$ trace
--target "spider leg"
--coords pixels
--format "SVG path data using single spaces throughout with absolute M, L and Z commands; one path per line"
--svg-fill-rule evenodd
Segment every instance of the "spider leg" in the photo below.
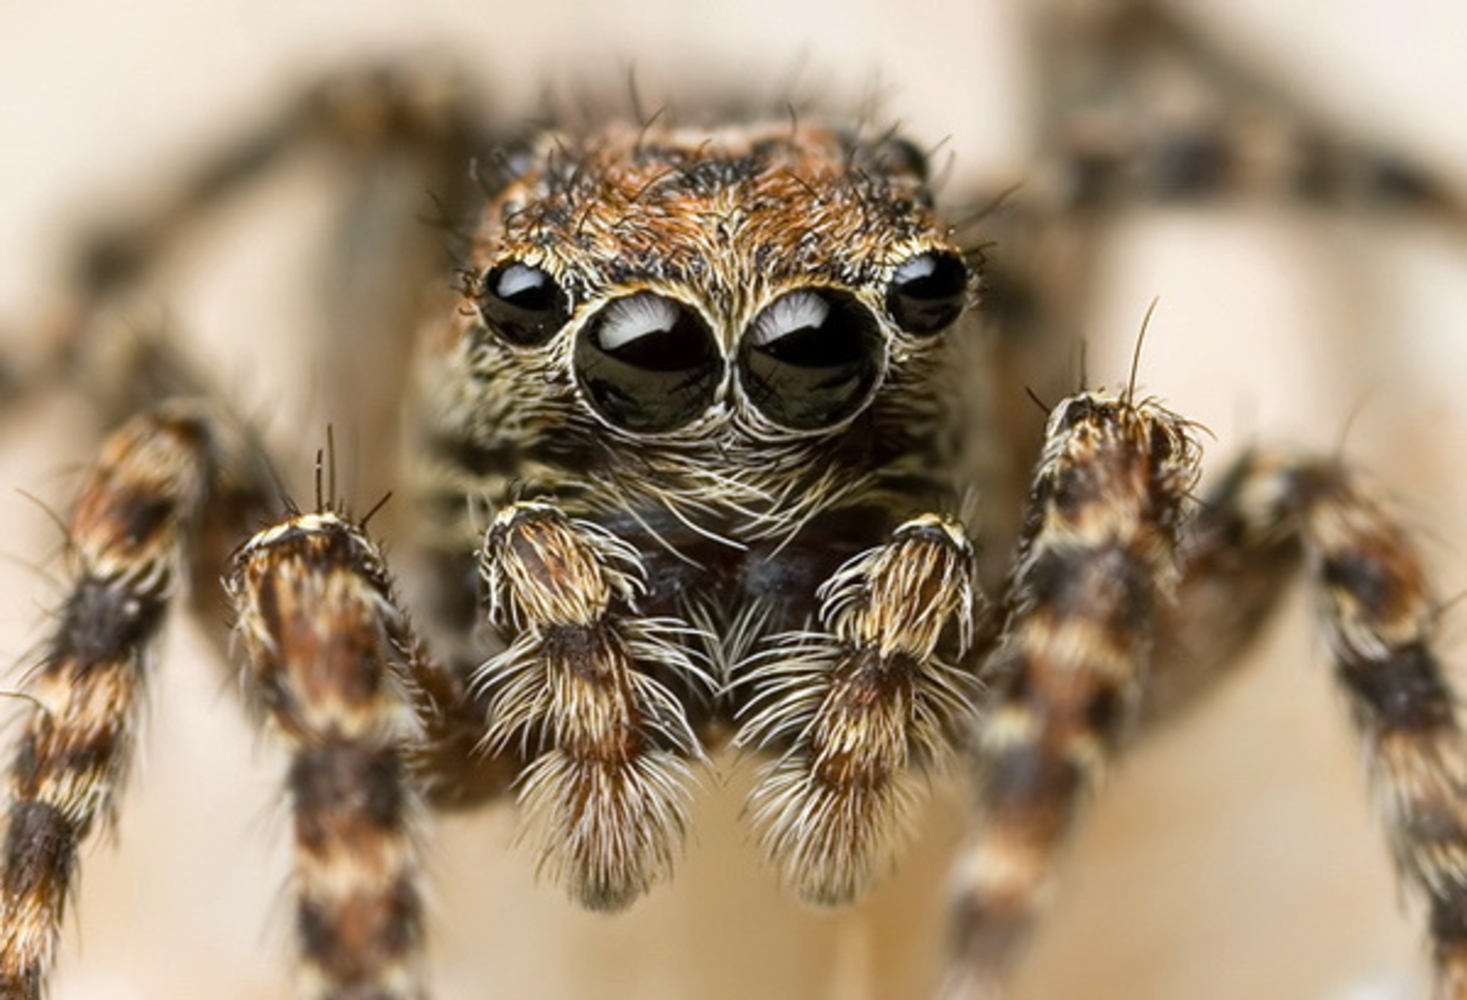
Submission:
M 1404 881 L 1428 900 L 1428 924 L 1440 997 L 1467 997 L 1467 789 L 1467 755 L 1454 692 L 1431 644 L 1438 616 L 1419 561 L 1403 531 L 1376 496 L 1354 476 L 1334 463 L 1258 455 L 1245 458 L 1221 485 L 1204 514 L 1186 555 L 1186 578 L 1159 634 L 1158 671 L 1163 695 L 1149 714 L 1158 719 L 1202 694 L 1235 661 L 1301 560 L 1315 588 L 1336 672 L 1369 763 L 1369 779 L 1385 821 L 1395 861 Z
M 501 792 L 513 777 L 510 763 L 469 753 L 482 735 L 486 711 L 459 675 L 440 669 L 421 652 L 391 594 L 380 558 L 356 526 L 329 512 L 295 517 L 257 535 L 237 559 L 232 595 L 251 666 L 249 686 L 297 752 L 291 775 L 298 841 L 299 921 L 314 995 L 348 995 L 335 987 L 368 981 L 392 996 L 418 996 L 411 960 L 418 947 L 416 853 L 404 825 L 419 786 L 437 802 Z M 9 820 L 0 867 L 0 997 L 37 1000 L 45 990 L 69 893 L 75 890 L 80 844 L 113 816 L 130 762 L 154 643 L 171 600 L 192 586 L 195 609 L 222 619 L 219 577 L 235 538 L 274 507 L 249 441 L 211 409 L 175 402 L 135 418 L 108 438 L 68 525 L 76 578 L 48 647 L 25 694 L 32 703 L 9 773 Z
M 1300 534 L 1279 521 L 1277 509 L 1260 507 L 1257 491 L 1272 462 L 1254 455 L 1237 462 L 1202 502 L 1183 540 L 1180 561 L 1183 569 L 1175 600 L 1158 609 L 1153 665 L 1141 711 L 1142 727 L 1163 724 L 1205 698 L 1244 656 L 1279 607 L 1303 560 Z
M 260 532 L 241 549 L 229 581 L 247 664 L 247 686 L 293 754 L 288 779 L 295 831 L 294 880 L 302 997 L 367 997 L 415 1000 L 426 995 L 421 980 L 423 929 L 419 850 L 410 829 L 419 797 L 409 765 L 412 746 L 422 736 L 409 685 L 426 670 L 418 644 L 394 596 L 381 554 L 357 525 L 330 511 L 296 516 Z
M 1175 581 L 1175 552 L 1184 498 L 1195 479 L 1197 454 L 1182 420 L 1152 404 L 1085 393 L 1061 403 L 1053 412 L 1028 511 L 1027 526 L 1007 599 L 1008 618 L 999 647 L 982 671 L 992 684 L 977 724 L 975 744 L 980 831 L 959 857 L 954 875 L 956 952 L 942 995 L 953 999 L 996 996 L 1033 919 L 1051 868 L 1084 798 L 1098 785 L 1105 766 L 1131 728 L 1140 698 L 1154 608 Z
M 310 337 L 291 346 L 292 363 L 304 370 L 320 368 L 319 384 L 310 388 L 320 410 L 311 419 L 346 429 L 346 442 L 370 442 L 355 488 L 364 495 L 385 492 L 395 465 L 396 411 L 376 401 L 403 398 L 412 331 L 425 312 L 425 295 L 442 291 L 457 238 L 448 221 L 468 218 L 479 189 L 471 169 L 475 156 L 488 146 L 468 81 L 437 66 L 409 63 L 356 68 L 324 78 L 209 155 L 158 197 L 140 199 L 142 208 L 121 209 L 80 236 L 56 303 L 42 316 L 31 338 L 45 353 L 19 368 L 10 402 L 60 383 L 82 383 L 106 424 L 192 390 L 194 379 L 179 376 L 177 351 L 154 334 L 138 334 L 139 314 L 149 316 L 171 264 L 225 207 L 296 164 L 319 164 L 329 170 L 331 189 L 323 200 L 336 209 L 322 270 L 303 285 L 315 296 Z M 309 351 L 314 345 L 322 356 L 313 367 Z M 277 442 L 282 453 L 298 440 Z
M 1032 397 L 1051 403 L 1084 382 L 1083 341 L 1095 334 L 1095 306 L 1116 256 L 1111 245 L 1121 223 L 1148 208 L 1287 208 L 1371 221 L 1403 218 L 1443 228 L 1452 239 L 1467 240 L 1467 194 L 1456 177 L 1445 176 L 1386 143 L 1361 140 L 1348 122 L 1333 121 L 1255 66 L 1220 47 L 1204 27 L 1191 23 L 1186 5 L 1159 0 L 1046 0 L 1025 6 L 1034 60 L 1031 89 L 1037 114 L 1034 161 L 1021 175 L 993 180 L 966 199 L 981 209 L 968 225 L 967 241 L 984 250 L 981 314 L 992 331 L 990 402 L 974 437 L 983 442 L 985 461 L 1003 468 L 982 483 L 989 522 L 1006 531 L 1008 512 L 1020 510 L 1025 474 L 1043 432 Z
M 204 509 L 215 497 L 222 459 L 216 424 L 197 409 L 176 405 L 134 419 L 108 438 L 80 496 L 68 528 L 76 578 L 48 647 L 31 680 L 27 697 L 33 701 L 9 772 L 10 807 L 0 879 L 0 997 L 39 998 L 50 971 L 67 896 L 75 881 L 79 845 L 115 811 L 118 792 L 130 762 L 149 657 L 191 543 L 220 508 Z
M 835 572 L 820 589 L 820 630 L 779 635 L 747 665 L 754 692 L 737 744 L 772 750 L 780 756 L 765 768 L 750 800 L 764 850 L 788 886 L 808 901 L 827 906 L 849 902 L 894 860 L 924 771 L 948 758 L 972 700 L 972 676 L 954 665 L 975 643 L 981 608 L 975 555 L 962 526 L 949 517 L 927 513 L 898 526 L 888 543 L 860 553 Z
M 1370 762 L 1370 779 L 1384 814 L 1395 859 L 1405 881 L 1426 896 L 1440 996 L 1467 996 L 1467 868 L 1461 860 L 1467 847 L 1467 762 L 1454 696 L 1429 642 L 1437 617 L 1420 566 L 1403 532 L 1376 498 L 1346 471 L 1331 463 L 1252 456 L 1225 478 L 1182 547 L 1183 576 L 1175 602 L 1156 613 L 1156 700 L 1148 682 L 1146 718 L 1156 720 L 1201 695 L 1232 664 L 1260 627 L 1302 558 L 1316 586 L 1337 673 Z M 1021 713 L 1006 717 L 1014 688 L 1033 698 L 1034 678 L 1021 674 L 1003 688 L 1005 701 L 982 723 L 980 745 L 987 764 L 982 796 L 987 826 L 958 868 L 959 958 L 947 991 L 953 997 L 997 995 L 1001 979 L 1034 916 L 1060 836 L 1070 824 L 1079 780 L 1094 783 L 1086 770 L 1041 770 L 1046 732 Z M 1008 766 L 1000 767 L 1011 753 L 1020 755 Z M 999 753 L 1010 739 L 1018 748 Z M 1015 797 L 1029 808 L 1014 810 Z
M 1396 151 L 1356 139 L 1352 130 L 1337 124 L 1260 71 L 1222 48 L 1169 0 L 1049 0 L 1031 7 L 1042 148 L 1051 161 L 1039 167 L 1036 195 L 1052 207 L 1088 214 L 1148 203 L 1257 200 L 1311 204 L 1334 211 L 1412 211 L 1467 235 L 1467 200 L 1440 177 Z
M 530 756 L 517 793 L 530 836 L 536 841 L 540 866 L 562 882 L 575 899 L 593 910 L 618 910 L 669 874 L 687 827 L 689 761 L 704 753 L 674 690 L 711 686 L 711 678 L 685 651 L 696 632 L 683 621 L 638 616 L 634 605 L 644 582 L 640 558 L 632 548 L 597 526 L 568 518 L 549 501 L 514 503 L 497 513 L 486 538 L 481 564 L 491 601 L 491 617 L 509 640 L 508 648 L 482 666 L 478 680 L 490 698 L 489 748 Z

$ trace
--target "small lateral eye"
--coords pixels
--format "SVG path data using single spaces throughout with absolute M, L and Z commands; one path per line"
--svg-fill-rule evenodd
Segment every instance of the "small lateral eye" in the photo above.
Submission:
M 960 258 L 949 252 L 929 251 L 914 256 L 899 266 L 893 276 L 886 300 L 887 311 L 900 328 L 910 334 L 921 335 L 934 334 L 951 325 L 966 307 L 969 270 Z
M 568 297 L 551 275 L 542 269 L 515 261 L 510 261 L 496 266 L 486 273 L 481 284 L 478 302 L 480 312 L 485 322 L 506 341 L 517 346 L 530 347 L 546 343 L 569 319 L 570 305 Z
M 593 406 L 611 423 L 628 430 L 653 433 L 669 432 L 693 420 L 712 406 L 723 379 L 725 364 L 710 327 L 695 309 L 677 300 L 645 292 L 610 301 L 589 319 L 577 336 L 573 364 L 579 383 Z
M 814 430 L 834 426 L 858 412 L 867 402 L 884 366 L 886 349 L 874 314 L 851 295 L 834 289 L 814 288 L 793 291 L 772 302 L 754 319 L 741 341 L 737 362 L 743 388 L 751 403 L 772 422 L 792 430 Z

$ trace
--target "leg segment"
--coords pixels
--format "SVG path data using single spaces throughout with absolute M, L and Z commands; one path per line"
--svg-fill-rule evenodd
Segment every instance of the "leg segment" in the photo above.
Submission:
M 781 756 L 766 768 L 750 800 L 765 851 L 788 886 L 808 900 L 825 906 L 849 902 L 894 858 L 922 771 L 948 756 L 972 699 L 971 676 L 951 665 L 971 647 L 979 610 L 975 557 L 961 526 L 946 517 L 925 514 L 898 527 L 889 543 L 855 556 L 820 588 L 822 631 L 781 636 L 755 660 L 749 681 L 756 686 L 751 715 L 739 735 L 738 744 L 772 749 Z
M 314 158 L 332 171 L 327 203 L 337 210 L 332 247 L 305 287 L 316 294 L 313 335 L 291 344 L 292 362 L 310 368 L 310 351 L 320 351 L 318 384 L 311 385 L 312 420 L 339 427 L 343 442 L 373 442 L 361 450 L 355 485 L 364 496 L 387 492 L 394 468 L 397 412 L 378 401 L 402 398 L 413 329 L 423 314 L 425 294 L 441 292 L 455 240 L 444 221 L 465 219 L 480 190 L 468 167 L 487 147 L 470 85 L 459 74 L 426 63 L 362 68 L 323 79 L 194 166 L 160 197 L 147 198 L 141 208 L 123 209 L 82 236 L 58 302 L 41 319 L 31 339 L 46 349 L 14 381 L 20 394 L 64 383 L 81 384 L 108 423 L 198 388 L 196 373 L 187 371 L 150 319 L 140 324 L 138 312 L 151 316 L 150 300 L 166 297 L 167 266 L 230 201 L 276 177 L 285 166 Z M 298 437 L 277 441 L 279 454 L 290 456 Z
M 1225 480 L 1190 550 L 1182 597 L 1168 621 L 1161 643 L 1178 664 L 1161 663 L 1167 686 L 1157 714 L 1193 698 L 1217 679 L 1250 637 L 1301 554 L 1314 585 L 1335 664 L 1335 675 L 1347 698 L 1370 765 L 1370 779 L 1384 815 L 1396 863 L 1407 883 L 1426 896 L 1440 997 L 1467 998 L 1467 755 L 1455 696 L 1430 644 L 1437 616 L 1418 561 L 1403 532 L 1368 491 L 1337 465 L 1252 455 Z
M 78 848 L 99 821 L 109 819 L 131 756 L 148 656 L 176 584 L 187 536 L 198 517 L 216 465 L 207 421 L 179 408 L 137 418 L 106 441 L 100 461 L 84 488 L 69 527 L 77 576 L 54 636 L 29 690 L 35 702 L 10 771 L 11 802 L 0 883 L 0 998 L 34 1000 L 40 996 L 50 970 L 67 895 L 73 890 Z
M 1389 150 L 1358 141 L 1243 60 L 1222 49 L 1192 23 L 1182 5 L 1163 0 L 1045 0 L 1030 7 L 1043 150 L 1053 159 L 1039 169 L 1039 186 L 1054 207 L 1085 213 L 1147 203 L 1253 198 L 1318 206 L 1337 211 L 1415 211 L 1460 233 L 1467 222 L 1467 203 L 1437 176 Z
M 1087 394 L 1065 401 L 1053 413 L 1030 504 L 1028 524 L 1008 598 L 1009 617 L 996 658 L 985 671 L 994 685 L 976 732 L 981 831 L 959 859 L 955 885 L 957 956 L 943 995 L 955 999 L 995 996 L 1032 922 L 1050 869 L 1082 801 L 1096 786 L 1135 717 L 1155 607 L 1174 583 L 1176 538 L 1184 499 L 1195 478 L 1197 454 L 1180 419 L 1154 406 Z
M 288 782 L 294 815 L 296 919 L 301 951 L 299 996 L 321 1000 L 415 1000 L 424 996 L 419 970 L 423 935 L 418 851 L 409 830 L 415 799 L 406 754 L 419 729 L 407 689 L 420 653 L 393 595 L 380 554 L 357 526 L 330 512 L 299 516 L 256 535 L 241 551 L 230 580 L 251 690 L 293 752 Z
M 118 220 L 86 237 L 78 251 L 72 277 L 73 299 L 61 329 L 71 335 L 61 343 L 71 347 L 75 336 L 85 336 L 87 322 L 101 308 L 145 279 L 163 257 L 206 213 L 265 176 L 290 155 L 316 145 L 353 158 L 386 157 L 395 150 L 424 158 L 427 188 L 444 201 L 446 212 L 460 208 L 473 186 L 465 165 L 485 144 L 464 80 L 441 72 L 381 67 L 335 76 L 309 88 L 260 127 L 251 130 L 198 165 L 161 202 L 139 217 Z
M 1293 468 L 1279 477 L 1280 497 L 1299 517 L 1310 573 L 1316 582 L 1337 678 L 1346 694 L 1370 763 L 1370 779 L 1383 812 L 1397 865 L 1408 883 L 1426 896 L 1439 996 L 1467 999 L 1467 755 L 1454 694 L 1429 644 L 1437 616 L 1418 562 L 1399 526 L 1386 516 L 1379 503 L 1336 467 L 1322 465 Z
M 1166 0 L 1041 0 L 1023 6 L 1030 33 L 1036 160 L 1017 175 L 999 179 L 971 195 L 973 205 L 985 207 L 973 220 L 970 240 L 998 248 L 985 263 L 980 314 L 994 331 L 986 369 L 994 373 L 982 429 L 974 433 L 986 466 L 999 466 L 982 482 L 990 526 L 1009 527 L 1002 519 L 1021 508 L 1027 470 L 1042 433 L 1027 395 L 1049 401 L 1069 394 L 1083 368 L 1083 340 L 1095 334 L 1096 293 L 1113 268 L 1116 224 L 1141 209 L 1158 206 L 1282 207 L 1369 220 L 1407 219 L 1445 228 L 1454 240 L 1467 236 L 1467 195 L 1460 178 L 1437 173 L 1385 144 L 1358 141 L 1354 130 L 1317 112 L 1237 53 L 1224 51 L 1194 19 L 1190 5 Z
M 515 749 L 532 758 L 520 780 L 519 799 L 543 869 L 565 884 L 572 896 L 592 910 L 618 910 L 669 874 L 686 831 L 688 760 L 702 753 L 682 706 L 669 688 L 711 687 L 711 678 L 684 652 L 693 630 L 681 621 L 645 618 L 634 612 L 643 572 L 635 552 L 592 523 L 572 521 L 548 502 L 512 504 L 497 515 L 486 540 L 482 561 L 495 621 L 511 644 L 483 667 L 478 679 L 492 698 L 487 743 L 492 749 Z
M 1252 456 L 1238 463 L 1208 494 L 1183 540 L 1180 562 L 1183 569 L 1175 600 L 1158 609 L 1153 665 L 1141 710 L 1143 728 L 1159 723 L 1182 712 L 1209 693 L 1219 680 L 1229 675 L 1282 602 L 1286 589 L 1301 566 L 1303 554 L 1299 534 L 1279 519 L 1277 484 L 1270 481 L 1275 462 Z

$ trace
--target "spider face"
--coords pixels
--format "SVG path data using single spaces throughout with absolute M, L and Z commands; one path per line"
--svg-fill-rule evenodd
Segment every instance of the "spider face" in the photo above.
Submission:
M 469 377 L 515 396 L 553 425 L 653 449 L 697 453 L 697 462 L 720 462 L 738 477 L 740 464 L 761 462 L 760 448 L 837 437 L 885 394 L 911 392 L 916 368 L 936 344 L 932 337 L 958 319 L 974 283 L 948 231 L 933 213 L 922 159 L 901 139 L 864 140 L 818 126 L 790 123 L 706 132 L 653 125 L 609 125 L 586 137 L 541 136 L 488 203 L 472 257 L 471 306 L 460 333 L 472 354 Z

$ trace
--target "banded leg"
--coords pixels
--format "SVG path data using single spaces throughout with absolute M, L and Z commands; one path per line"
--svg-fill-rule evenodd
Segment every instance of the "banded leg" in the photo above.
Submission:
M 669 683 L 683 689 L 711 688 L 711 679 L 684 651 L 693 631 L 681 621 L 638 616 L 634 606 L 642 585 L 642 568 L 636 552 L 594 524 L 569 519 L 548 501 L 514 504 L 498 513 L 485 541 L 482 568 L 492 601 L 491 618 L 511 641 L 507 649 L 483 666 L 478 681 L 492 696 L 487 744 L 493 749 L 519 748 L 532 758 L 520 779 L 518 798 L 541 865 L 587 908 L 618 910 L 669 874 L 686 832 L 688 762 L 703 752 Z
M 1361 141 L 1243 59 L 1223 49 L 1192 21 L 1186 6 L 1166 0 L 1044 0 L 1029 7 L 1035 86 L 1040 93 L 1040 148 L 1052 158 L 1038 179 L 1048 196 L 1080 213 L 1139 204 L 1248 198 L 1316 206 L 1343 212 L 1417 212 L 1462 234 L 1467 223 L 1467 202 L 1441 178 L 1391 149 Z
M 899 526 L 889 543 L 860 554 L 840 568 L 820 589 L 822 631 L 781 636 L 755 659 L 748 681 L 756 686 L 750 716 L 738 736 L 738 745 L 771 749 L 781 754 L 763 773 L 750 799 L 764 850 L 788 886 L 811 903 L 835 905 L 851 901 L 895 858 L 923 771 L 948 757 L 972 702 L 971 675 L 953 666 L 972 644 L 980 606 L 975 556 L 960 524 L 939 515 L 924 515 Z
M 1260 455 L 1247 458 L 1226 478 L 1203 517 L 1203 527 L 1190 547 L 1181 598 L 1165 625 L 1160 642 L 1176 663 L 1158 663 L 1166 687 L 1157 715 L 1192 699 L 1225 674 L 1303 555 L 1319 604 L 1334 660 L 1336 678 L 1346 696 L 1369 763 L 1370 781 L 1383 813 L 1395 860 L 1404 880 L 1429 902 L 1428 926 L 1440 998 L 1467 999 L 1467 752 L 1455 695 L 1430 644 L 1437 615 L 1419 562 L 1402 531 L 1377 498 L 1337 465 Z
M 1427 899 L 1438 997 L 1467 1000 L 1467 751 L 1458 714 L 1458 700 L 1429 644 L 1437 617 L 1420 566 L 1400 527 L 1385 514 L 1379 503 L 1338 468 L 1322 465 L 1280 470 L 1280 498 L 1300 520 L 1309 572 L 1315 581 L 1338 680 L 1345 693 L 1370 765 L 1370 780 L 1384 817 L 1396 863 L 1405 881 Z
M 1030 504 L 1028 524 L 1008 598 L 1009 617 L 997 655 L 985 672 L 994 685 L 976 729 L 980 832 L 959 857 L 955 877 L 956 958 L 942 995 L 952 1000 L 996 996 L 1031 925 L 1050 870 L 1083 800 L 1099 783 L 1107 760 L 1116 753 L 1136 714 L 1156 603 L 1168 595 L 1175 576 L 1175 552 L 1184 499 L 1196 476 L 1197 452 L 1182 421 L 1154 405 L 1085 394 L 1063 402 L 1052 414 Z
M 999 465 L 981 484 L 988 508 L 984 521 L 1006 530 L 1008 512 L 1020 510 L 1028 465 L 1041 441 L 1042 426 L 1028 397 L 1052 400 L 1068 395 L 1083 374 L 1083 340 L 1095 333 L 1097 293 L 1114 273 L 1117 222 L 1153 207 L 1285 208 L 1375 223 L 1402 220 L 1443 228 L 1451 240 L 1467 239 L 1467 177 L 1438 171 L 1319 112 L 1238 52 L 1225 51 L 1196 19 L 1193 5 L 1165 0 L 1040 0 L 1023 6 L 1030 37 L 1036 162 L 973 193 L 971 202 L 986 209 L 973 221 L 971 241 L 998 248 L 984 263 L 980 314 L 994 330 L 993 357 L 984 361 L 994 376 L 982 426 L 973 435 L 984 468 Z M 1333 331 L 1331 344 L 1341 359 L 1355 356 L 1339 342 L 1349 336 L 1366 345 L 1378 343 L 1381 331 L 1357 324 Z
M 0 998 L 37 1000 L 50 973 L 66 899 L 74 889 L 79 847 L 101 821 L 110 819 L 131 758 L 149 655 L 176 587 L 188 536 L 197 522 L 217 464 L 208 420 L 177 406 L 134 419 L 105 441 L 99 462 L 84 487 L 68 528 L 76 578 L 47 651 L 28 688 L 34 701 L 10 771 L 10 806 L 0 883 Z
M 313 367 L 302 352 L 322 352 L 310 389 L 312 422 L 337 426 L 343 443 L 372 442 L 353 467 L 354 492 L 369 496 L 392 489 L 397 411 L 376 403 L 403 396 L 413 329 L 423 314 L 425 293 L 439 290 L 453 267 L 449 251 L 455 240 L 433 219 L 462 219 L 480 192 L 469 165 L 488 147 L 471 87 L 460 74 L 427 62 L 363 67 L 330 76 L 303 90 L 260 122 L 252 122 L 152 197 L 139 198 L 81 235 L 57 299 L 28 339 L 45 353 L 22 362 L 13 396 L 0 394 L 0 409 L 10 400 L 63 384 L 81 385 L 107 423 L 168 399 L 216 388 L 194 370 L 154 317 L 157 300 L 168 300 L 169 265 L 230 202 L 267 184 L 287 166 L 314 158 L 333 173 L 325 203 L 334 209 L 331 249 L 303 289 L 314 294 L 315 322 L 290 348 L 299 365 Z M 275 440 L 276 452 L 308 466 L 298 435 Z
M 420 734 L 407 683 L 422 667 L 417 643 L 394 596 L 379 552 L 358 526 L 332 512 L 298 516 L 257 534 L 240 552 L 229 582 L 247 662 L 247 686 L 293 753 L 288 778 L 295 832 L 294 883 L 300 966 L 298 996 L 318 1000 L 417 1000 L 425 995 L 420 976 L 423 930 L 419 851 L 409 828 L 418 802 L 408 768 L 409 745 Z

